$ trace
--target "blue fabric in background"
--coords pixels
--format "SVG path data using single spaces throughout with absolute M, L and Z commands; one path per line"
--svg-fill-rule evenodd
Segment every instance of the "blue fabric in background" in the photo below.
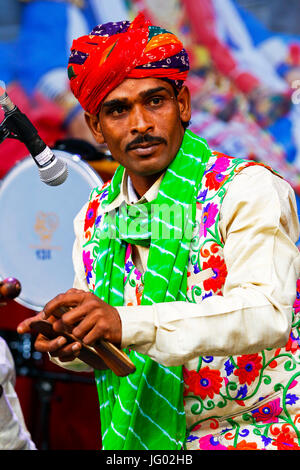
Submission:
M 275 32 L 270 30 L 261 23 L 252 13 L 248 11 L 244 8 L 240 6 L 237 0 L 233 0 L 234 5 L 239 14 L 251 37 L 253 42 L 253 46 L 258 46 L 264 41 L 272 37 L 276 37 L 280 38 L 283 42 L 288 43 L 294 40 L 299 41 L 300 39 L 300 35 L 291 34 L 280 32 Z
M 6 85 L 15 79 L 15 69 L 14 65 L 15 61 L 17 44 L 15 39 L 12 41 L 6 41 L 0 42 L 0 80 L 4 81 Z
M 281 144 L 284 149 L 286 153 L 286 159 L 289 163 L 293 162 L 296 156 L 297 151 L 293 141 L 292 130 L 292 123 L 289 117 L 283 117 L 275 121 L 273 125 L 269 126 L 267 129 L 273 136 L 277 143 Z
M 233 0 L 234 5 L 239 15 L 243 21 L 252 39 L 254 47 L 266 40 L 271 36 L 274 36 L 274 33 L 272 33 L 253 15 L 240 6 L 237 0 Z
M 26 5 L 23 12 L 17 52 L 15 60 L 15 71 L 16 77 L 28 94 L 32 93 L 36 84 L 42 75 L 56 67 L 66 67 L 67 63 L 66 37 L 67 25 L 67 5 L 63 3 L 47 1 L 37 1 Z
M 22 10 L 19 38 L 14 49 L 9 52 L 11 58 L 13 54 L 13 60 L 7 59 L 11 66 L 10 74 L 7 73 L 7 81 L 14 77 L 29 95 L 33 92 L 40 78 L 50 71 L 57 68 L 63 68 L 66 70 L 71 46 L 68 42 L 69 38 L 68 33 L 69 32 L 70 20 L 69 14 L 71 9 L 76 10 L 78 19 L 81 18 L 84 32 L 80 34 L 87 34 L 93 29 L 95 25 L 102 22 L 102 11 L 109 12 L 112 16 L 121 14 L 124 9 L 122 0 L 104 0 L 110 3 L 110 7 L 103 3 L 103 0 L 97 0 L 97 10 L 93 5 L 96 3 L 89 0 L 85 0 L 82 8 L 76 7 L 67 1 L 60 2 L 48 0 L 36 0 L 32 2 L 24 4 Z M 75 35 L 71 37 L 76 37 L 76 31 L 71 32 Z

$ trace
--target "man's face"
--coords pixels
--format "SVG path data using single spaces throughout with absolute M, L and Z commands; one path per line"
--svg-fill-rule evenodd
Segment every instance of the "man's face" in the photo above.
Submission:
M 105 142 L 115 160 L 128 169 L 129 173 L 145 177 L 161 173 L 169 165 L 176 155 L 180 147 L 184 133 L 181 121 L 187 122 L 190 118 L 190 105 L 188 89 L 181 90 L 178 96 L 176 97 L 172 86 L 163 80 L 152 78 L 144 79 L 125 79 L 119 86 L 109 93 L 102 103 L 98 122 L 94 123 L 94 135 L 99 143 Z

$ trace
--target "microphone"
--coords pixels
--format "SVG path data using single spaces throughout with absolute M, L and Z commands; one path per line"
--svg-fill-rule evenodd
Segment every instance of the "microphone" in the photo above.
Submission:
M 0 104 L 4 112 L 5 118 L 2 123 L 8 131 L 16 135 L 19 140 L 25 144 L 38 167 L 40 177 L 41 181 L 51 186 L 56 186 L 62 184 L 66 179 L 68 175 L 68 171 L 66 163 L 56 157 L 48 146 L 43 141 L 38 134 L 36 129 L 26 115 L 19 110 L 18 108 L 11 100 L 4 89 L 0 85 Z

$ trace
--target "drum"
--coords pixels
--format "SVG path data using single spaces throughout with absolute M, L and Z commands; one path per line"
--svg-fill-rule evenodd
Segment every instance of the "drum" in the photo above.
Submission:
M 30 156 L 21 161 L 5 176 L 0 185 L 0 245 L 1 249 L 0 264 L 0 278 L 5 278 L 12 275 L 19 280 L 22 286 L 21 294 L 14 300 L 22 305 L 30 309 L 37 311 L 41 310 L 47 302 L 58 294 L 67 290 L 73 286 L 74 274 L 72 259 L 72 250 L 74 239 L 73 219 L 82 207 L 88 200 L 91 189 L 104 183 L 102 179 L 89 164 L 82 160 L 80 156 L 59 150 L 55 150 L 56 156 L 64 160 L 68 166 L 68 179 L 59 186 L 48 186 L 40 180 L 36 164 Z

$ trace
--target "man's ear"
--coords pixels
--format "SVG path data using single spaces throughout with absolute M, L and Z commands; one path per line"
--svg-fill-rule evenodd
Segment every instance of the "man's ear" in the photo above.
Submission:
M 105 142 L 101 129 L 101 128 L 98 116 L 85 112 L 84 114 L 86 122 L 94 137 L 97 143 L 102 144 L 106 143 Z
M 191 100 L 190 93 L 189 89 L 185 86 L 183 86 L 180 90 L 177 96 L 177 100 L 179 107 L 180 117 L 181 121 L 186 123 L 190 121 L 191 117 Z

